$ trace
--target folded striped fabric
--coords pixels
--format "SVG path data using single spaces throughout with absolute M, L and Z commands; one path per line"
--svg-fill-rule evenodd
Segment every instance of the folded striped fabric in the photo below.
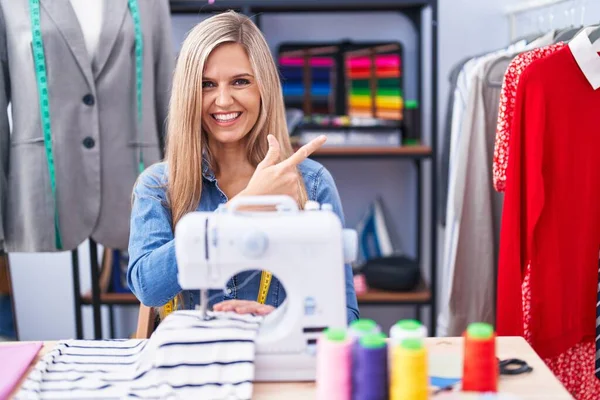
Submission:
M 121 399 L 125 398 L 158 399 L 192 398 L 199 399 L 251 399 L 254 375 L 255 341 L 260 323 L 264 317 L 229 313 L 209 312 L 206 320 L 202 319 L 196 311 L 176 311 L 168 316 L 159 326 L 150 339 L 96 340 L 69 340 L 60 342 L 37 363 L 17 394 L 16 399 Z

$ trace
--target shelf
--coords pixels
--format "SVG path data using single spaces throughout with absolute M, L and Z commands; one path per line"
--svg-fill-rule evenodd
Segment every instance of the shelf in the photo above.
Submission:
M 370 132 L 399 133 L 402 128 L 401 123 L 393 121 L 386 122 L 376 125 L 353 125 L 349 126 L 339 125 L 340 126 L 332 125 L 322 125 L 303 123 L 296 128 L 299 133 L 313 132 L 317 131 L 322 132 L 345 132 L 349 131 Z
M 421 159 L 430 157 L 432 154 L 431 148 L 427 146 L 412 146 L 390 147 L 332 147 L 324 147 L 313 153 L 312 157 L 337 157 L 341 158 L 346 157 L 388 157 L 411 158 Z M 293 149 L 297 149 L 299 146 L 295 145 Z
M 360 0 L 217 0 L 212 4 L 208 4 L 207 0 L 170 0 L 171 12 L 192 12 L 196 13 L 200 12 L 207 13 L 224 10 L 233 9 L 249 9 L 253 12 L 287 12 L 310 11 L 362 11 L 395 10 L 426 7 L 433 4 L 435 0 L 374 0 L 370 1 Z
M 386 291 L 375 289 L 370 289 L 365 293 L 361 294 L 357 294 L 357 299 L 359 304 L 367 305 L 386 304 L 392 305 L 399 304 L 428 304 L 431 300 L 431 291 L 423 281 L 415 290 L 408 292 L 398 292 Z
M 357 295 L 358 302 L 364 304 L 379 304 L 383 303 L 390 304 L 425 304 L 429 302 L 431 298 L 431 292 L 423 282 L 414 291 L 408 292 L 394 292 L 375 289 L 370 289 L 364 294 Z M 139 305 L 139 300 L 131 293 L 102 293 L 100 296 L 100 303 L 110 305 Z M 82 304 L 92 304 L 92 296 L 89 292 L 82 295 Z
M 100 304 L 117 305 L 134 305 L 139 304 L 139 300 L 131 293 L 100 293 Z M 91 291 L 82 295 L 81 299 L 82 303 L 88 305 L 92 304 L 92 298 Z

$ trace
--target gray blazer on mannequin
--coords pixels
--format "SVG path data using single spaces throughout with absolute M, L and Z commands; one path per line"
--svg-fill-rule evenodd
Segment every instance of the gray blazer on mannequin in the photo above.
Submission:
M 143 147 L 144 163 L 146 167 L 160 160 L 161 148 L 166 121 L 174 59 L 168 0 L 138 0 L 143 34 L 143 118 L 140 141 L 136 130 L 137 110 L 135 80 L 134 24 L 126 0 L 105 0 L 102 30 L 96 56 L 90 60 L 78 19 L 68 0 L 40 0 L 41 22 L 48 77 L 58 211 L 63 250 L 71 250 L 90 237 L 109 248 L 127 249 L 132 188 L 138 175 L 139 147 Z M 56 251 L 54 227 L 54 206 L 41 126 L 38 94 L 32 54 L 29 0 L 0 0 L 0 247 L 9 252 L 31 252 Z M 12 107 L 12 133 L 9 126 L 7 107 L 10 102 Z

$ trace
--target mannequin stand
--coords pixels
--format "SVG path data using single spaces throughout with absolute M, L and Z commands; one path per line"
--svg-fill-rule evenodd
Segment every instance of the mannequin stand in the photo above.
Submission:
M 93 317 L 94 321 L 94 339 L 98 340 L 103 338 L 102 337 L 101 304 L 100 303 L 99 266 L 97 252 L 97 243 L 89 237 L 90 261 L 91 278 L 92 288 L 91 286 L 92 294 Z
M 91 287 L 91 291 L 84 294 L 81 293 L 79 269 L 79 257 L 77 249 L 72 250 L 73 285 L 76 327 L 76 334 L 78 339 L 83 339 L 83 324 L 81 307 L 91 305 L 93 309 L 94 339 L 103 339 L 102 320 L 102 306 L 106 305 L 108 309 L 109 325 L 109 338 L 116 338 L 114 306 L 130 306 L 139 307 L 140 303 L 134 294 L 128 291 L 114 291 L 115 279 L 112 274 L 120 272 L 114 271 L 114 264 L 122 261 L 114 257 L 120 257 L 120 252 L 112 249 L 104 248 L 101 263 L 98 259 L 98 245 L 93 239 L 89 239 L 89 244 Z
M 94 339 L 98 340 L 102 338 L 101 303 L 100 305 L 99 266 L 97 255 L 97 244 L 93 239 L 89 238 L 89 244 L 91 283 L 92 301 L 94 325 Z M 76 335 L 77 339 L 83 339 L 83 326 L 81 306 L 82 306 L 80 281 L 79 266 L 79 259 L 78 248 L 75 248 L 71 253 L 72 273 L 75 311 L 76 329 Z M 111 308 L 111 319 L 112 321 L 112 305 Z

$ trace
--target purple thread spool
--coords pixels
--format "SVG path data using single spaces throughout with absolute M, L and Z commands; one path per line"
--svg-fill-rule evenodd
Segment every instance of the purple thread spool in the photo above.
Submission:
M 359 342 L 361 338 L 367 335 L 380 333 L 380 328 L 373 319 L 357 319 L 350 324 L 349 329 L 349 333 L 353 340 L 352 347 L 352 399 L 357 400 L 354 388 L 356 385 L 356 374 L 358 362 L 357 355 L 360 346 Z
M 387 400 L 389 396 L 388 363 L 388 354 L 386 338 L 383 333 L 366 335 L 361 338 L 355 352 L 356 362 L 354 372 L 353 392 L 355 400 Z

